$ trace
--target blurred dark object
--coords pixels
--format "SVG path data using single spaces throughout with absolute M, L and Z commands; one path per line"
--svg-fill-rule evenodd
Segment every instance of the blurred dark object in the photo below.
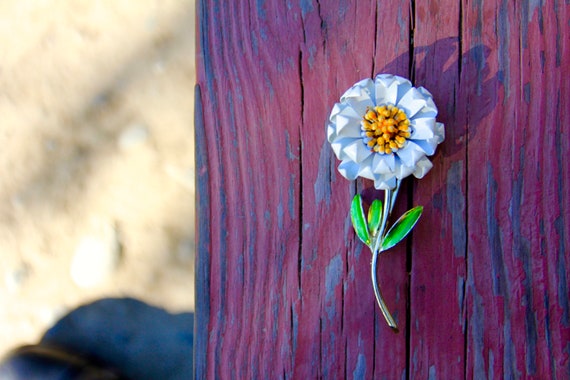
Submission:
M 0 379 L 5 380 L 61 380 L 74 379 L 91 380 L 89 379 L 113 380 L 126 379 L 119 375 L 116 371 L 99 366 L 94 360 L 67 352 L 60 348 L 38 345 L 30 345 L 21 347 L 11 352 L 6 358 L 0 366 Z
M 130 298 L 121 299 L 103 299 L 76 309 L 64 317 L 48 330 L 38 345 L 23 347 L 10 354 L 0 366 L 0 380 L 67 379 L 166 379 L 179 380 L 192 378 L 193 328 L 193 313 L 171 314 L 164 310 Z M 87 372 L 88 369 L 93 371 L 100 370 L 100 372 Z

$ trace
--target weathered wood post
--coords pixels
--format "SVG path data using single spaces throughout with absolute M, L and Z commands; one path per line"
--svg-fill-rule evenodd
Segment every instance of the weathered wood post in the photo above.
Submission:
M 349 1 L 282 0 L 240 1 L 200 0 L 198 7 L 198 83 L 196 96 L 197 252 L 195 378 L 328 378 L 442 378 L 570 378 L 570 304 L 569 300 L 570 236 L 568 231 L 570 182 L 568 126 L 570 122 L 570 53 L 569 30 L 570 6 L 566 0 L 522 1 Z M 338 164 L 326 140 L 324 124 L 335 101 L 356 81 L 383 72 L 405 76 L 432 91 L 440 112 L 437 119 L 446 124 L 446 140 L 438 149 L 432 171 L 422 180 L 407 179 L 397 204 L 400 211 L 419 203 L 426 208 L 411 238 L 380 258 L 379 271 L 383 292 L 402 331 L 396 335 L 386 326 L 376 306 L 369 278 L 370 254 L 355 237 L 348 215 L 351 196 L 373 186 L 367 181 L 348 182 L 335 171 Z

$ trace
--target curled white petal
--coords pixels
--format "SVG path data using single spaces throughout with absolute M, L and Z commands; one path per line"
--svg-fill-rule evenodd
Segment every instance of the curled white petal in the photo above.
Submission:
M 344 103 L 350 106 L 359 115 L 363 115 L 368 107 L 372 107 L 375 105 L 373 97 L 374 89 L 374 82 L 370 79 L 366 79 L 359 82 L 354 85 L 342 95 L 341 100 L 341 104 Z
M 415 170 L 413 174 L 416 178 L 423 178 L 427 172 L 434 166 L 431 162 L 427 157 L 423 157 L 416 165 Z
M 358 175 L 361 177 L 369 179 L 375 179 L 375 175 L 373 171 L 372 166 L 373 155 L 369 155 L 364 161 L 360 163 L 359 168 Z
M 413 141 L 418 145 L 425 151 L 426 155 L 433 155 L 438 144 L 444 141 L 445 136 L 444 125 L 441 123 L 435 123 L 433 131 L 433 136 L 424 140 L 420 139 L 414 139 Z
M 396 153 L 398 157 L 404 165 L 413 167 L 421 158 L 425 156 L 425 152 L 422 147 L 413 141 L 408 141 L 405 147 Z
M 416 117 L 431 117 L 435 118 L 436 117 L 438 112 L 435 103 L 434 103 L 432 94 L 429 91 L 422 87 L 417 88 L 417 89 L 423 96 L 426 101 L 426 106 L 425 108 L 421 110 L 419 115 L 416 115 Z
M 392 176 L 384 176 L 379 179 L 375 180 L 374 183 L 376 189 L 383 190 L 394 189 L 396 186 L 396 177 Z
M 436 123 L 434 118 L 419 118 L 417 119 L 412 119 L 411 123 L 412 127 L 411 139 L 416 140 L 430 139 L 434 137 L 435 123 Z
M 394 155 L 388 155 L 384 156 L 378 154 L 374 155 L 373 167 L 373 171 L 378 174 L 384 175 L 389 174 L 393 174 L 396 169 L 396 161 Z
M 350 137 L 357 138 L 361 137 L 361 133 L 360 128 L 355 127 L 355 125 L 358 125 L 359 121 L 352 118 L 348 117 L 343 114 L 336 115 L 336 132 L 338 136 L 343 137 Z
M 354 139 L 344 147 L 343 152 L 347 158 L 357 163 L 360 163 L 370 156 L 372 154 L 361 141 L 361 139 Z
M 402 165 L 404 164 L 398 166 L 398 169 L 396 173 L 396 178 L 401 179 L 405 178 L 412 174 L 413 173 L 415 169 L 415 165 L 413 166 Z
M 381 74 L 374 79 L 365 79 L 355 84 L 342 95 L 340 102 L 333 107 L 327 125 L 327 137 L 336 156 L 341 162 L 338 168 L 339 172 L 349 180 L 361 177 L 373 180 L 377 189 L 393 189 L 396 185 L 396 180 L 412 175 L 420 179 L 433 167 L 427 156 L 433 155 L 438 144 L 445 139 L 444 125 L 435 120 L 438 111 L 431 94 L 423 87 L 414 88 L 409 80 L 395 75 Z M 377 106 L 387 106 L 393 105 L 404 111 L 409 121 L 409 136 L 402 147 L 386 154 L 373 151 L 367 144 L 370 139 L 363 131 L 363 118 L 367 111 Z
M 412 88 L 412 83 L 408 80 L 402 77 L 388 74 L 380 74 L 375 79 L 375 85 L 376 92 L 375 96 L 376 104 L 383 104 L 381 103 L 396 105 L 404 95 L 406 93 Z
M 415 88 L 411 88 L 411 89 L 404 94 L 404 95 L 396 105 L 399 107 L 404 109 L 408 117 L 408 118 L 412 119 L 418 112 L 427 107 L 427 103 L 422 93 Z
M 355 180 L 358 176 L 358 171 L 360 166 L 356 163 L 351 161 L 342 161 L 339 166 L 338 169 L 341 175 L 350 180 Z

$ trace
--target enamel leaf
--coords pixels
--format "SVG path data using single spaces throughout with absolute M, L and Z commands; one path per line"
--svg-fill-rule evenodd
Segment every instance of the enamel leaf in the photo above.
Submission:
M 383 240 L 381 246 L 382 251 L 386 250 L 394 246 L 406 237 L 407 235 L 413 228 L 417 222 L 423 211 L 423 206 L 418 206 L 409 210 L 402 215 L 390 229 Z
M 370 233 L 373 237 L 377 235 L 380 225 L 382 217 L 382 209 L 383 205 L 381 200 L 377 199 L 372 202 L 372 203 L 369 209 L 368 214 L 368 224 Z
M 370 238 L 367 224 L 365 219 L 361 196 L 356 194 L 352 201 L 351 208 L 351 218 L 354 229 L 357 235 L 366 245 L 370 245 Z

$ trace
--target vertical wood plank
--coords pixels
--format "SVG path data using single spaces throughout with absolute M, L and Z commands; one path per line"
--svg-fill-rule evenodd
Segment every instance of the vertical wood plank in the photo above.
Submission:
M 211 205 L 209 197 L 209 189 L 208 162 L 207 151 L 202 144 L 197 143 L 195 151 L 196 185 L 196 249 L 198 253 L 196 256 L 195 293 L 196 306 L 194 329 L 194 374 L 205 374 L 208 359 L 207 352 L 209 330 L 210 306 L 210 272 L 211 268 L 210 261 L 210 227 L 209 222 Z M 195 93 L 194 128 L 197 142 L 205 141 L 205 135 L 203 114 L 202 95 L 199 86 L 195 86 Z
M 196 378 L 260 378 L 270 373 L 274 377 L 292 373 L 294 344 L 297 337 L 292 305 L 298 294 L 297 269 L 300 225 L 299 206 L 300 169 L 298 144 L 301 115 L 301 91 L 297 58 L 302 35 L 298 14 L 289 10 L 284 2 L 243 2 L 201 1 L 199 5 L 199 67 L 198 80 L 202 95 L 204 122 L 197 136 L 205 165 L 197 169 L 199 174 L 207 173 L 208 184 L 203 195 L 210 202 L 199 205 L 199 225 L 208 236 L 208 243 L 199 238 L 198 275 L 206 277 L 207 286 L 201 286 L 210 308 L 197 311 L 197 325 L 208 330 L 207 339 L 200 339 L 196 347 L 206 362 L 196 364 Z
M 408 34 L 401 22 L 407 25 L 408 3 L 363 1 L 356 3 L 337 1 L 323 3 L 307 1 L 301 9 L 304 39 L 301 50 L 301 80 L 303 84 L 302 171 L 302 242 L 300 275 L 299 322 L 299 336 L 303 337 L 296 355 L 296 378 L 403 378 L 406 374 L 405 335 L 394 335 L 385 325 L 376 307 L 370 281 L 370 254 L 354 236 L 348 215 L 350 201 L 355 192 L 372 185 L 367 183 L 354 184 L 341 177 L 336 170 L 338 163 L 325 139 L 324 124 L 334 103 L 339 101 L 339 96 L 358 80 L 372 76 L 379 66 L 390 63 L 407 50 Z M 384 290 L 400 323 L 405 324 L 406 307 L 405 290 L 407 279 L 405 271 L 405 255 L 395 255 L 382 262 L 383 266 L 379 273 L 385 286 Z
M 471 88 L 477 95 L 469 109 L 469 116 L 478 112 L 478 107 L 487 103 L 497 105 L 477 124 L 469 123 L 468 174 L 468 353 L 468 377 L 520 378 L 569 377 L 568 356 L 569 326 L 564 317 L 568 311 L 568 230 L 555 227 L 565 225 L 568 213 L 568 164 L 559 155 L 568 149 L 568 137 L 560 126 L 568 123 L 568 85 L 566 79 L 569 66 L 563 64 L 563 57 L 568 58 L 568 3 L 555 0 L 539 2 L 525 1 L 513 3 L 504 1 L 466 3 L 466 27 L 472 26 L 471 33 L 465 36 L 489 49 L 489 53 L 482 55 L 482 66 L 492 73 L 498 73 L 498 81 L 487 95 L 479 87 Z
M 567 79 L 570 72 L 570 40 L 568 26 L 570 22 L 570 3 L 558 0 L 550 0 L 540 4 L 524 3 L 515 11 L 520 20 L 520 43 L 522 47 L 519 71 L 520 78 L 517 104 L 520 108 L 515 124 L 523 127 L 513 138 L 513 145 L 520 148 L 512 159 L 512 195 L 508 203 L 513 232 L 508 238 L 514 249 L 516 265 L 513 271 L 516 276 L 515 294 L 521 294 L 516 306 L 525 322 L 519 325 L 524 332 L 515 342 L 520 342 L 522 348 L 516 353 L 520 360 L 519 371 L 535 376 L 548 373 L 558 378 L 570 378 L 570 289 L 568 285 L 570 277 L 570 253 L 567 249 L 570 237 L 568 225 L 570 185 L 570 165 L 563 158 L 570 150 L 570 139 L 567 128 L 570 122 L 569 83 Z M 513 45 L 510 55 L 515 50 Z
M 375 317 L 374 321 L 375 325 L 374 379 L 380 378 L 384 379 L 409 377 L 407 329 L 409 302 L 408 298 L 409 278 L 406 266 L 407 261 L 405 244 L 400 244 L 378 258 L 378 281 L 389 308 L 397 323 L 400 330 L 400 334 L 395 334 L 389 329 L 376 304 L 371 290 L 369 295 L 359 294 L 355 300 L 354 309 L 362 307 L 364 300 L 372 300 L 372 305 L 367 304 L 374 309 Z M 377 1 L 376 15 L 373 70 L 370 74 L 370 78 L 380 73 L 389 73 L 409 77 L 411 70 L 411 63 L 409 49 L 411 43 L 412 17 L 411 1 L 389 1 Z M 370 289 L 370 257 L 367 251 L 366 261 L 359 264 L 362 272 L 357 279 Z M 395 213 L 402 213 L 405 209 L 405 202 L 408 186 L 404 183 L 401 190 L 402 194 L 395 208 Z M 383 199 L 384 192 L 376 191 L 375 198 Z M 373 183 L 365 182 L 364 186 L 373 190 Z
M 465 110 L 467 106 L 460 90 L 460 75 L 464 65 L 470 60 L 469 47 L 463 46 L 461 24 L 462 3 L 458 2 L 415 2 L 414 22 L 413 73 L 415 85 L 427 88 L 433 95 L 439 111 L 437 119 L 446 125 L 446 138 L 433 160 L 434 167 L 424 179 L 414 181 L 413 205 L 424 205 L 424 213 L 419 224 L 414 230 L 408 265 L 411 270 L 409 331 L 410 347 L 410 372 L 419 378 L 459 379 L 465 375 L 465 292 L 466 270 L 465 264 L 466 242 L 466 181 L 467 151 Z

